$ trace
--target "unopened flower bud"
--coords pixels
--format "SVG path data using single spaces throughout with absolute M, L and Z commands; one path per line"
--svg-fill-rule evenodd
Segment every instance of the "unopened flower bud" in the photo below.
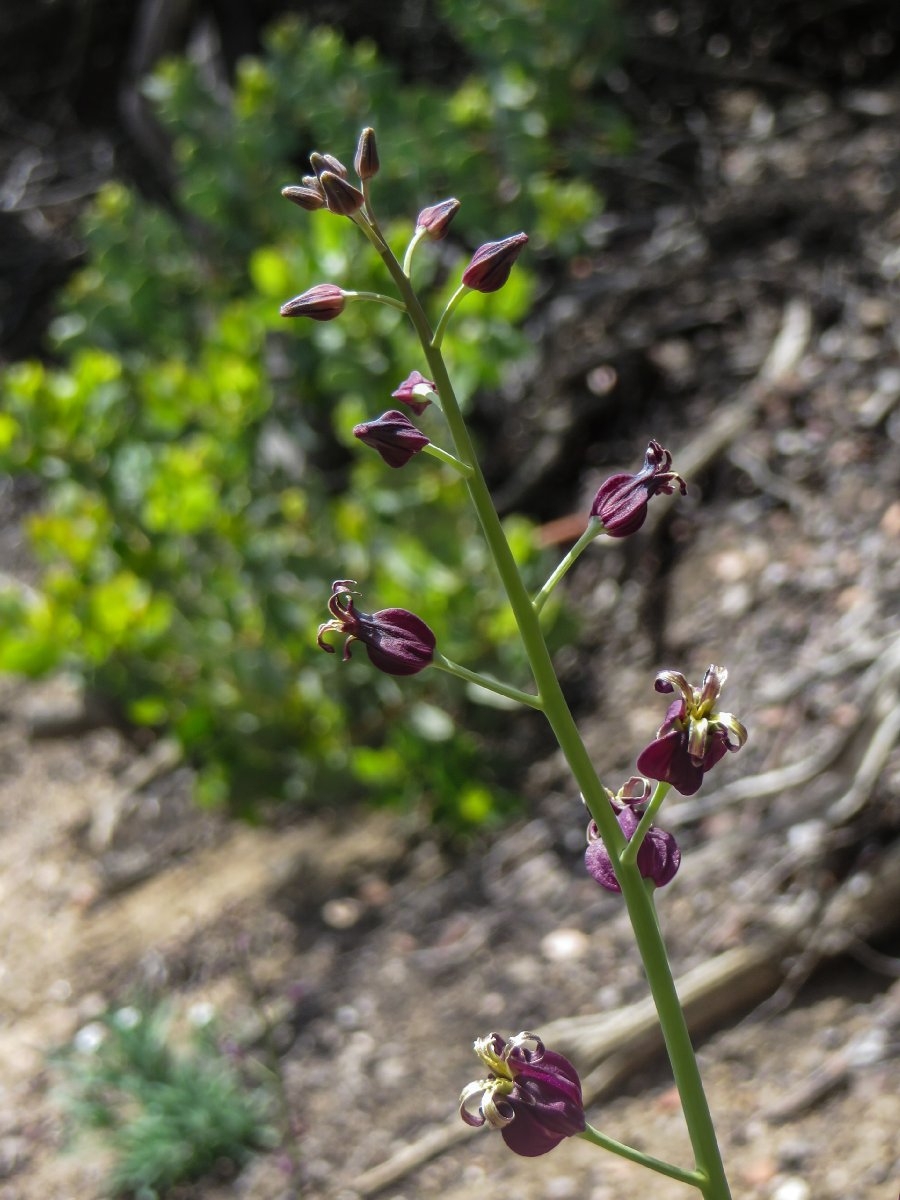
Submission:
M 351 216 L 361 208 L 364 202 L 364 197 L 361 191 L 340 176 L 330 171 L 324 171 L 319 177 L 319 181 L 323 190 L 328 210 L 337 215 Z
M 347 168 L 336 158 L 329 154 L 322 154 L 318 152 L 313 152 L 310 156 L 310 163 L 317 177 L 321 178 L 322 172 L 329 171 L 337 175 L 342 178 L 346 179 L 348 175 Z
M 503 286 L 509 277 L 512 267 L 528 240 L 526 233 L 518 233 L 500 241 L 487 243 L 481 246 L 474 254 L 462 277 L 462 281 L 465 286 L 483 293 L 494 292 Z
M 365 181 L 374 177 L 378 172 L 380 166 L 374 130 L 368 127 L 361 131 L 354 160 L 354 168 L 360 180 Z
M 330 653 L 335 653 L 335 648 L 323 640 L 325 633 L 333 631 L 347 636 L 342 655 L 344 661 L 350 660 L 350 646 L 356 641 L 362 642 L 373 665 L 388 674 L 403 676 L 415 674 L 432 664 L 436 641 L 435 636 L 426 623 L 408 610 L 397 608 L 381 610 L 372 614 L 363 613 L 356 608 L 353 599 L 354 580 L 334 581 L 328 607 L 333 617 L 318 628 L 317 643 L 320 648 Z
M 282 188 L 281 192 L 282 196 L 307 211 L 314 211 L 323 207 L 325 203 L 324 194 L 316 179 L 316 187 L 293 185 Z
M 391 410 L 374 420 L 359 424 L 353 428 L 353 435 L 367 445 L 376 450 L 388 465 L 395 468 L 402 467 L 416 454 L 429 444 L 429 439 L 417 429 L 407 417 L 399 411 Z
M 407 378 L 391 395 L 407 405 L 419 416 L 433 401 L 429 398 L 429 392 L 437 397 L 437 391 L 435 383 L 427 379 L 418 371 L 412 371 Z
M 319 284 L 282 305 L 279 313 L 284 317 L 299 317 L 304 316 L 319 321 L 328 321 L 340 316 L 345 306 L 345 294 L 338 286 L 330 284 Z
M 428 238 L 433 241 L 442 240 L 446 235 L 450 224 L 461 206 L 460 202 L 456 198 L 451 198 L 424 209 L 419 213 L 416 223 L 417 229 L 424 229 Z
M 688 489 L 681 476 L 671 470 L 672 455 L 655 440 L 650 440 L 642 468 L 635 474 L 617 473 L 605 481 L 597 492 L 589 514 L 603 524 L 603 532 L 612 537 L 625 537 L 637 531 L 646 519 L 649 498 L 659 493 L 672 494 L 677 486 L 683 496 Z

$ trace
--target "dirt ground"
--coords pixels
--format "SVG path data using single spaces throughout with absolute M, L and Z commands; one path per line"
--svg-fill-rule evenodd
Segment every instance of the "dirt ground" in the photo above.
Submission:
M 646 102 L 640 46 L 617 86 L 642 130 L 638 154 L 608 169 L 609 206 L 593 230 L 594 248 L 533 321 L 536 368 L 487 405 L 483 434 L 509 415 L 496 484 L 503 505 L 527 504 L 546 521 L 545 537 L 564 546 L 599 479 L 637 462 L 650 435 L 669 447 L 691 490 L 675 507 L 661 500 L 647 529 L 626 544 L 585 556 L 564 585 L 583 616 L 581 644 L 560 654 L 559 668 L 593 756 L 616 787 L 663 716 L 653 673 L 670 666 L 697 680 L 710 661 L 730 668 L 724 700 L 750 728 L 749 745 L 717 768 L 698 798 L 671 801 L 660 823 L 679 832 L 684 866 L 658 902 L 676 973 L 697 987 L 696 1038 L 736 1200 L 893 1200 L 900 1190 L 900 750 L 900 308 L 900 88 L 890 81 L 821 89 L 798 73 L 735 70 L 716 51 L 699 83 L 685 66 L 666 102 Z M 79 697 L 63 679 L 35 686 L 5 680 L 0 691 L 0 947 L 0 1200 L 92 1200 L 105 1196 L 103 1157 L 68 1145 L 46 1053 L 138 987 L 168 989 L 180 1010 L 209 1001 L 235 1036 L 251 1036 L 263 1010 L 272 1024 L 296 1135 L 291 1173 L 282 1146 L 233 1178 L 182 1191 L 195 1200 L 462 1196 L 500 1188 L 525 1200 L 637 1200 L 649 1191 L 645 1172 L 573 1139 L 538 1161 L 515 1159 L 496 1135 L 467 1132 L 454 1117 L 458 1091 L 480 1072 L 470 1044 L 477 1034 L 550 1029 L 590 1083 L 589 1120 L 612 1136 L 689 1165 L 689 1147 L 664 1059 L 639 1024 L 645 990 L 618 899 L 599 890 L 583 871 L 585 813 L 557 755 L 522 766 L 529 816 L 463 851 L 443 844 L 414 816 L 360 814 L 297 820 L 283 813 L 254 829 L 190 806 L 190 777 L 165 743 L 142 749 L 109 727 L 62 733 Z M 625 1052 L 596 1047 L 615 1012 Z M 509 737 L 546 746 L 529 713 Z M 654 1175 L 652 1195 L 675 1200 L 689 1190 Z M 21 552 L 14 526 L 3 532 L 10 562 Z

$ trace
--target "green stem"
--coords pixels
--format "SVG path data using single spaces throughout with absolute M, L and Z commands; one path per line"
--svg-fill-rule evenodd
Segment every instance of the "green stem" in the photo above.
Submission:
M 517 622 L 545 715 L 615 864 L 619 863 L 626 841 L 563 694 L 541 627 L 539 618 L 518 569 L 480 467 L 445 364 L 418 296 L 390 249 L 381 240 L 381 256 L 401 295 L 426 357 L 439 394 L 459 458 L 473 467 L 466 485 L 509 602 Z M 642 958 L 688 1127 L 697 1167 L 706 1181 L 702 1189 L 705 1200 L 730 1200 L 730 1192 L 685 1018 L 677 994 L 651 898 L 635 865 L 614 866 Z
M 656 786 L 654 793 L 631 839 L 623 852 L 620 860 L 623 865 L 636 863 L 637 855 L 649 828 L 665 797 L 670 789 L 671 784 L 659 781 Z
M 465 478 L 472 474 L 472 468 L 453 455 L 432 443 L 422 448 L 424 452 L 450 466 Z
M 410 276 L 413 255 L 418 245 L 425 235 L 427 231 L 425 227 L 418 227 L 407 247 L 404 257 L 402 268 L 404 274 L 408 277 Z
M 668 1177 L 702 1189 L 707 1181 L 704 1173 L 684 1169 L 631 1147 L 612 1138 L 588 1124 L 585 1129 L 579 1136 L 591 1143 L 663 1175 Z
M 353 300 L 371 300 L 392 307 L 404 312 L 406 307 L 403 302 L 392 297 L 386 296 L 380 293 L 365 291 L 349 291 L 344 291 L 344 299 Z
M 439 320 L 431 340 L 434 349 L 439 350 L 451 315 L 463 297 L 472 290 L 462 283 L 448 302 Z
M 533 605 L 536 612 L 540 612 L 552 592 L 577 559 L 592 541 L 602 534 L 603 530 L 602 523 L 598 522 L 596 518 L 591 518 L 585 531 L 560 562 L 538 593 L 534 596 Z
M 504 697 L 540 710 L 543 706 L 539 697 L 498 681 L 492 678 L 470 670 L 448 659 L 437 652 L 433 659 L 432 665 L 465 681 Z

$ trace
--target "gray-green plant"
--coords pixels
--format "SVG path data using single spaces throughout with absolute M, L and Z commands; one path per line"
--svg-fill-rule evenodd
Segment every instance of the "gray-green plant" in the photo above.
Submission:
M 71 1046 L 57 1056 L 56 1064 L 61 1076 L 60 1094 L 77 1136 L 92 1135 L 112 1157 L 109 1181 L 110 1195 L 156 1200 L 177 1184 L 198 1179 L 229 1162 L 236 1171 L 254 1153 L 272 1147 L 278 1139 L 272 1121 L 273 1097 L 259 1080 L 247 1080 L 219 1048 L 213 1023 L 193 1029 L 192 1036 L 176 1040 L 165 1005 L 124 1006 L 83 1028 Z

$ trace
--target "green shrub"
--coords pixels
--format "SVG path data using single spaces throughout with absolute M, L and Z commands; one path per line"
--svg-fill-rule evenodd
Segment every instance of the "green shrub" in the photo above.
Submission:
M 102 189 L 86 220 L 87 265 L 71 280 L 52 328 L 57 365 L 15 363 L 0 379 L 0 468 L 42 480 L 46 501 L 27 526 L 43 572 L 38 586 L 0 591 L 0 670 L 35 675 L 66 667 L 118 704 L 132 722 L 172 730 L 199 768 L 199 798 L 248 805 L 273 794 L 319 804 L 357 796 L 424 803 L 453 825 L 482 821 L 497 808 L 464 790 L 478 741 L 457 731 L 458 688 L 439 677 L 402 692 L 388 676 L 358 688 L 365 661 L 338 668 L 315 649 L 314 636 L 334 577 L 360 579 L 363 607 L 382 608 L 410 596 L 452 657 L 515 676 L 520 666 L 513 641 L 488 651 L 510 619 L 497 591 L 479 585 L 489 567 L 455 476 L 431 463 L 393 472 L 349 436 L 354 423 L 391 406 L 390 392 L 419 362 L 401 314 L 380 306 L 352 305 L 338 322 L 298 330 L 278 317 L 278 304 L 315 282 L 347 280 L 376 291 L 387 286 L 374 255 L 327 213 L 301 214 L 279 196 L 280 185 L 298 180 L 306 154 L 317 147 L 349 156 L 362 123 L 378 125 L 384 165 L 375 194 L 382 222 L 402 245 L 418 209 L 455 189 L 465 201 L 453 233 L 469 247 L 522 226 L 575 245 L 579 224 L 599 206 L 569 138 L 547 137 L 557 123 L 602 138 L 589 76 L 571 93 L 562 63 L 577 41 L 587 55 L 586 22 L 599 34 L 602 14 L 545 39 L 555 13 L 574 20 L 569 0 L 545 6 L 497 1 L 468 8 L 447 2 L 446 15 L 480 67 L 448 95 L 402 78 L 367 42 L 349 46 L 336 31 L 289 20 L 270 31 L 266 56 L 243 63 L 230 105 L 210 91 L 190 61 L 167 62 L 147 85 L 171 138 L 178 171 L 178 212 L 165 211 L 117 182 Z M 533 281 L 519 266 L 502 293 L 469 298 L 444 343 L 462 396 L 495 384 L 526 345 L 516 329 L 529 308 Z M 436 311 L 455 285 L 465 248 L 445 245 L 416 269 L 432 275 Z M 502 68 L 480 57 L 479 20 L 485 37 L 514 9 L 522 15 Z M 442 753 L 418 756 L 415 773 L 390 767 L 408 757 L 421 712 L 444 714 L 429 724 Z M 520 559 L 540 577 L 540 559 L 521 518 L 515 540 Z M 512 97 L 506 74 L 545 71 L 529 96 Z M 525 170 L 523 189 L 497 217 L 513 171 Z M 398 516 L 416 510 L 415 540 Z

